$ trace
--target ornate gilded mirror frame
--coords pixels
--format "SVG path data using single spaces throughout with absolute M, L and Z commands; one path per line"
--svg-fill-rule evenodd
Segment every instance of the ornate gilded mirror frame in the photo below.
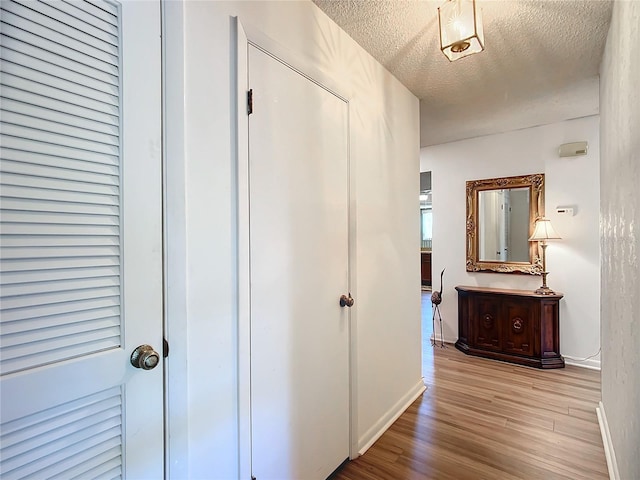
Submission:
M 537 275 L 542 273 L 542 265 L 537 242 L 529 242 L 529 262 L 493 261 L 485 261 L 478 258 L 479 227 L 478 196 L 479 192 L 489 190 L 496 190 L 527 187 L 529 191 L 529 237 L 533 232 L 536 219 L 544 215 L 544 174 L 533 174 L 529 175 L 468 181 L 466 183 L 466 251 L 467 255 L 466 264 L 466 270 L 472 272 L 478 272 L 519 273 Z

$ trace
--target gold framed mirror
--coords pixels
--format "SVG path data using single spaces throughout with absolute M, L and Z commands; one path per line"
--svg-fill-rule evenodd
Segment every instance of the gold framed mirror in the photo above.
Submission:
M 544 173 L 519 176 L 466 181 L 466 270 L 472 272 L 520 273 L 538 275 L 543 271 L 537 242 L 529 242 L 528 238 L 532 235 L 536 219 L 544 215 Z

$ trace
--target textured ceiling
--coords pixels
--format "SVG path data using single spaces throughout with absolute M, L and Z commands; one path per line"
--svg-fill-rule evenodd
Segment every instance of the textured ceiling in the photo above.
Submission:
M 611 15 L 612 2 L 608 0 L 476 0 L 482 11 L 486 51 L 450 63 L 439 50 L 437 9 L 445 0 L 312 0 L 320 8 L 421 100 L 421 142 L 424 146 L 537 125 L 598 113 L 598 72 Z

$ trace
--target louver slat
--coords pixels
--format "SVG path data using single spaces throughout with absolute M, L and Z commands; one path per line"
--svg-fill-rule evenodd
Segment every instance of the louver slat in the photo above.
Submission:
M 25 283 L 34 282 L 56 281 L 69 279 L 92 278 L 115 275 L 119 275 L 119 264 L 112 265 L 114 266 L 93 267 L 89 269 L 79 268 L 70 268 L 54 270 L 41 270 L 27 271 L 3 272 L 0 276 L 0 284 L 3 289 L 11 285 L 17 285 Z
M 101 205 L 119 205 L 119 197 L 115 195 L 101 195 L 90 193 L 62 191 L 60 190 L 49 190 L 25 187 L 21 187 L 8 185 L 3 185 L 1 193 L 3 197 L 14 198 L 21 198 L 39 200 L 48 200 L 54 202 L 58 202 L 81 203 Z
M 56 350 L 49 350 L 45 354 L 37 356 L 37 361 L 45 365 L 51 364 L 65 360 L 76 358 L 99 352 L 105 351 L 113 348 L 115 337 L 105 336 L 105 338 L 95 339 L 88 339 L 78 336 L 73 338 L 73 345 L 63 345 L 64 351 Z M 3 361 L 7 369 L 16 372 L 28 370 L 33 362 L 34 356 L 24 356 L 24 357 Z
M 120 388 L 114 388 L 67 404 L 58 406 L 2 425 L 0 441 L 0 475 L 3 479 L 13 479 L 24 478 L 32 475 L 38 478 L 71 478 L 82 476 L 89 478 L 86 474 L 91 471 L 102 472 L 112 471 L 121 476 L 122 426 L 122 396 Z
M 109 321 L 111 325 L 119 321 L 119 305 L 107 307 L 90 309 L 72 313 L 68 312 L 61 315 L 55 315 L 36 318 L 30 318 L 17 322 L 8 322 L 3 326 L 4 334 L 9 335 L 13 333 L 25 332 L 31 330 L 45 329 L 73 324 L 91 323 L 105 321 Z
M 68 36 L 62 35 L 17 15 L 6 13 L 5 20 L 6 27 L 2 30 L 4 35 L 34 47 L 40 48 L 51 53 L 56 53 L 68 58 L 78 58 L 93 59 L 113 65 L 117 58 L 117 47 L 111 44 L 95 42 L 94 46 L 88 45 Z
M 108 17 L 102 18 L 95 15 L 95 7 L 93 11 L 88 11 L 84 8 L 79 8 L 79 4 L 83 6 L 84 2 L 62 2 L 58 0 L 41 0 L 41 2 L 69 15 L 87 25 L 90 25 L 98 29 L 109 33 L 117 39 L 118 28 L 117 23 L 113 19 L 113 17 L 109 18 Z
M 91 478 L 95 480 L 112 480 L 121 478 L 122 472 L 120 462 L 120 458 L 117 457 L 109 461 L 103 463 L 90 470 L 87 470 L 83 475 L 79 475 L 73 478 L 73 480 L 81 480 L 84 478 Z M 52 480 L 59 480 L 54 477 Z M 63 477 L 62 480 L 66 480 Z
M 3 257 L 9 259 L 55 258 L 58 257 L 66 258 L 81 257 L 93 257 L 116 256 L 120 253 L 118 246 L 89 246 L 83 245 L 79 247 L 64 247 L 52 246 L 29 248 L 31 247 L 19 247 L 7 248 L 3 253 Z M 9 294 L 4 290 L 3 297 Z
M 114 287 L 104 287 L 92 289 L 80 289 L 69 291 L 49 292 L 32 295 L 28 297 L 23 296 L 9 297 L 3 297 L 4 308 L 8 310 L 59 304 L 61 303 L 72 302 L 104 297 L 115 297 L 119 296 L 119 286 Z
M 119 234 L 118 229 L 112 226 L 96 225 L 91 225 L 80 228 L 76 225 L 54 224 L 50 225 L 45 229 L 43 225 L 39 225 L 20 223 L 2 223 L 0 226 L 0 234 L 5 235 L 41 235 L 45 234 L 52 235 L 70 235 L 79 234 L 80 230 L 82 235 L 99 236 L 111 236 Z M 40 269 L 36 263 L 25 264 L 27 270 L 31 270 L 53 268 L 63 268 L 64 262 L 50 262 L 54 267 L 44 264 Z M 16 265 L 14 261 L 8 260 L 3 265 L 2 271 L 16 271 L 16 269 L 21 267 Z M 69 262 L 69 268 L 76 266 L 81 266 L 85 267 L 89 265 Z M 103 265 L 102 260 L 98 264 Z
M 31 343 L 37 341 L 39 345 L 47 349 L 51 358 L 59 358 L 59 354 L 54 350 L 61 349 L 73 349 L 77 352 L 86 353 L 85 344 L 96 344 L 100 343 L 104 345 L 104 341 L 119 335 L 119 325 L 115 327 L 100 329 L 87 332 L 74 332 L 74 334 L 51 338 L 49 334 L 46 339 L 35 340 L 38 335 L 22 335 L 23 339 L 30 344 L 2 345 L 4 351 L 3 361 L 8 362 L 22 363 L 23 358 L 28 358 L 33 349 Z M 89 351 L 93 351 L 92 347 Z M 109 347 L 111 342 L 108 342 Z
M 106 175 L 84 170 L 69 169 L 61 168 L 57 166 L 44 166 L 27 162 L 15 162 L 8 160 L 0 160 L 2 163 L 0 166 L 3 172 L 18 174 L 27 174 L 42 178 L 66 179 L 78 182 L 82 182 L 92 184 L 101 184 L 114 186 L 118 184 L 118 179 L 117 175 Z
M 108 2 L 5 0 L 1 6 L 2 60 L 0 64 L 0 173 L 0 244 L 3 248 L 0 263 L 1 306 L 0 331 L 0 375 L 7 374 L 119 347 L 121 343 L 120 113 L 119 11 L 116 5 Z M 120 462 L 113 463 L 112 452 L 120 452 L 110 437 L 78 438 L 82 448 L 78 451 L 42 453 L 47 459 L 20 464 L 7 473 L 7 478 L 32 474 L 49 477 L 82 475 L 87 471 L 106 472 L 118 471 Z M 101 459 L 96 463 L 89 460 L 89 452 Z
M 15 309 L 6 311 L 3 321 L 7 323 L 11 322 L 28 321 L 40 317 L 69 314 L 107 307 L 111 307 L 120 306 L 120 300 L 118 296 L 96 297 L 83 300 L 79 300 L 65 304 L 55 304 L 35 306 L 28 309 Z M 15 328 L 26 330 L 26 328 L 19 326 Z M 46 352 L 40 352 L 43 356 Z
M 89 2 L 82 0 L 71 0 L 66 2 L 70 5 L 106 22 L 117 26 L 117 11 L 113 9 L 109 11 L 106 10 L 104 5 L 99 6 L 93 5 Z
M 69 14 L 65 12 L 52 7 L 40 1 L 13 0 L 17 10 L 19 5 L 33 11 L 40 13 L 37 21 L 54 32 L 59 32 L 69 37 L 81 40 L 89 46 L 97 39 L 118 46 L 117 26 L 105 24 L 104 25 L 108 27 L 104 30 L 85 23 Z M 60 6 L 71 7 L 67 4 L 60 2 Z
M 0 81 L 4 87 L 12 87 L 21 90 L 25 90 L 42 97 L 56 99 L 67 104 L 78 107 L 83 107 L 90 110 L 113 116 L 119 115 L 115 102 L 108 104 L 92 98 L 69 92 L 58 88 L 20 77 L 5 73 L 0 73 Z M 54 80 L 48 83 L 56 83 Z M 91 92 L 83 92 L 91 94 Z
M 26 104 L 30 104 L 43 109 L 47 109 L 68 114 L 83 119 L 104 123 L 108 125 L 118 125 L 118 117 L 110 114 L 87 108 L 83 106 L 75 105 L 61 101 L 56 98 L 49 97 L 35 94 L 35 93 L 6 85 L 2 85 L 0 93 L 3 99 L 7 99 Z
M 3 172 L 3 182 L 7 185 L 28 187 L 38 189 L 63 191 L 74 192 L 81 192 L 99 194 L 112 196 L 118 195 L 119 191 L 118 185 L 106 185 L 99 183 L 91 183 L 35 176 L 25 172 L 15 173 Z
M 118 15 L 118 11 L 117 7 L 113 2 L 109 2 L 97 0 L 85 0 L 85 3 L 91 5 L 95 8 L 103 10 L 111 15 L 116 16 Z
M 3 221 L 9 223 L 42 224 L 88 225 L 110 225 L 117 226 L 119 223 L 119 216 L 92 215 L 88 215 L 77 213 L 46 213 L 26 211 L 5 211 L 3 214 Z
M 8 62 L 18 64 L 33 70 L 47 72 L 52 75 L 73 82 L 80 83 L 84 80 L 84 85 L 99 91 L 114 94 L 114 87 L 118 85 L 117 70 L 115 66 L 98 64 L 94 66 L 89 66 L 75 60 L 53 55 L 45 51 L 2 34 L 2 58 Z
M 117 165 L 118 159 L 116 155 L 104 154 L 54 144 L 45 142 L 34 141 L 27 138 L 6 135 L 2 128 L 3 143 L 3 147 L 9 149 L 23 150 L 23 151 L 63 157 L 72 159 L 105 164 L 110 165 Z
M 110 330 L 113 331 L 119 327 L 118 319 L 114 317 L 94 320 L 66 325 L 57 325 L 45 331 L 41 329 L 35 330 L 32 332 L 23 332 L 14 335 L 6 334 L 3 337 L 2 348 L 19 345 L 25 341 L 34 342 L 38 342 L 48 340 L 55 335 L 59 337 L 64 337 L 81 333 L 88 333 L 98 331 Z
M 1 69 L 4 73 L 20 79 L 29 79 L 42 84 L 50 86 L 65 92 L 74 92 L 86 99 L 94 99 L 106 104 L 118 106 L 117 92 L 104 92 L 100 89 L 92 88 L 72 82 L 64 78 L 54 77 L 41 71 L 32 69 L 15 63 L 4 61 L 1 65 Z M 95 82 L 99 88 L 105 84 L 101 84 Z
M 31 140 L 35 142 L 51 144 L 57 147 L 70 149 L 83 150 L 73 154 L 76 156 L 82 156 L 84 151 L 112 156 L 118 155 L 118 147 L 114 145 L 107 145 L 66 135 L 59 133 L 50 133 L 39 129 L 1 122 L 0 129 L 4 135 L 16 137 L 26 140 Z M 39 146 L 46 148 L 46 146 Z
M 38 247 L 61 246 L 87 246 L 98 245 L 105 246 L 118 245 L 119 241 L 118 237 L 90 237 L 68 236 L 34 236 L 14 235 L 12 236 L 0 237 L 0 247 L 4 248 L 11 247 L 26 247 L 31 246 Z M 118 207 L 107 207 L 87 205 L 86 209 L 102 208 L 115 209 Z M 108 214 L 115 214 L 114 210 L 109 210 Z M 77 205 L 71 204 L 74 209 Z M 5 201 L 11 205 L 10 200 Z
M 92 163 L 89 169 L 84 160 L 76 160 L 44 154 L 37 153 L 5 148 L 0 147 L 0 158 L 35 165 L 53 166 L 58 168 L 70 170 L 87 171 L 97 174 L 103 174 L 115 176 L 119 176 L 119 170 L 117 165 L 108 165 Z
M 63 64 L 68 60 L 78 63 L 77 68 L 90 67 L 112 75 L 117 75 L 117 57 L 104 50 L 111 50 L 109 45 L 107 49 L 101 48 L 105 44 L 85 45 L 73 37 L 66 35 L 62 35 L 39 24 L 10 12 L 3 13 L 3 19 L 8 27 L 9 32 L 5 34 L 5 38 L 18 40 L 19 44 L 13 42 L 6 44 L 7 48 L 21 52 L 52 63 L 56 65 Z M 19 30 L 27 30 L 31 34 L 21 33 Z M 9 29 L 10 26 L 18 30 Z M 91 41 L 90 37 L 85 40 Z M 14 33 L 10 37 L 9 33 Z
M 117 136 L 113 135 L 107 135 L 84 128 L 61 124 L 57 122 L 39 118 L 34 116 L 27 115 L 6 110 L 6 105 L 3 106 L 2 122 L 9 124 L 25 127 L 29 127 L 38 131 L 62 135 L 66 137 L 70 137 L 107 145 L 115 146 L 119 146 L 119 140 Z

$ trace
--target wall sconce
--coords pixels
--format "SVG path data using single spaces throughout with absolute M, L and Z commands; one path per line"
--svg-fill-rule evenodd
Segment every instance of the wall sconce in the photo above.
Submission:
M 480 10 L 476 8 L 476 0 L 449 0 L 438 9 L 440 40 L 440 47 L 442 51 L 449 60 L 453 61 L 484 50 L 484 44 L 483 29 Z
M 546 279 L 548 273 L 546 270 L 546 254 L 547 240 L 557 239 L 561 239 L 561 238 L 552 226 L 550 220 L 549 220 L 541 216 L 536 222 L 534 231 L 532 235 L 529 239 L 529 241 L 536 241 L 541 242 L 540 245 L 542 248 L 542 274 L 543 282 L 542 286 L 534 291 L 535 294 L 550 295 L 556 294 L 547 286 Z

